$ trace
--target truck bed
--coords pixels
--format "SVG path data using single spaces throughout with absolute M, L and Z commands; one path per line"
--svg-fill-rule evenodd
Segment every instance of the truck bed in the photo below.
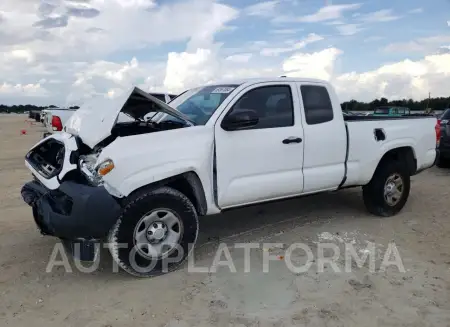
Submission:
M 417 170 L 419 170 L 430 167 L 434 163 L 436 154 L 436 135 L 435 128 L 437 121 L 436 117 L 430 115 L 422 114 L 420 115 L 411 115 L 399 117 L 388 117 L 354 116 L 345 117 L 345 121 L 347 132 L 347 143 L 346 178 L 343 187 L 352 186 L 356 185 L 362 181 L 369 182 L 375 169 L 383 155 L 400 144 L 410 146 L 414 151 Z
M 436 118 L 434 115 L 428 114 L 416 113 L 418 114 L 414 114 L 399 116 L 364 116 L 356 115 L 344 116 L 344 121 L 370 121 L 377 120 L 375 121 L 386 120 L 396 120 L 411 119 Z

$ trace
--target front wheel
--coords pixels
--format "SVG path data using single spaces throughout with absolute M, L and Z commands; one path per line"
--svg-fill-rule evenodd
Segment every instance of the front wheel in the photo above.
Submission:
M 405 205 L 409 196 L 410 190 L 410 176 L 405 165 L 397 161 L 384 161 L 377 168 L 370 182 L 363 187 L 363 195 L 364 203 L 369 212 L 375 215 L 385 217 L 396 215 Z
M 143 191 L 126 200 L 122 214 L 110 232 L 108 241 L 110 253 L 117 264 L 129 274 L 139 277 L 150 277 L 163 274 L 178 268 L 186 259 L 196 243 L 199 225 L 196 211 L 193 205 L 185 195 L 176 190 L 169 187 L 163 187 L 155 190 Z

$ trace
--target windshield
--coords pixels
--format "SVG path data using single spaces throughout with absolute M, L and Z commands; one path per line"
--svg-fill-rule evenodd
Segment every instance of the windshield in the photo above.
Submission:
M 170 102 L 170 106 L 189 117 L 189 119 L 197 125 L 205 125 L 210 118 L 222 103 L 232 92 L 238 85 L 232 85 L 229 84 L 225 85 L 215 85 L 202 87 L 189 90 L 181 94 Z M 166 115 L 159 122 L 169 121 L 181 121 L 174 117 Z

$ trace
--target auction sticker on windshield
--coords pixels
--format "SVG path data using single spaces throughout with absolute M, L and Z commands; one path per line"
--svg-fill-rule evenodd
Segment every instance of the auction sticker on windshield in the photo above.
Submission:
M 215 89 L 210 93 L 216 93 L 227 94 L 233 91 L 236 88 L 230 87 L 219 87 Z

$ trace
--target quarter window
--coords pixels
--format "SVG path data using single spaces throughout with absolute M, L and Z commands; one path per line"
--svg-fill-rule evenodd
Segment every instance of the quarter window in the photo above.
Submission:
M 326 88 L 322 86 L 308 85 L 303 85 L 300 87 L 302 96 L 304 109 L 305 113 L 305 119 L 307 124 L 311 125 L 323 123 L 333 120 L 333 116 L 334 117 L 332 104 L 330 99 L 329 94 Z

